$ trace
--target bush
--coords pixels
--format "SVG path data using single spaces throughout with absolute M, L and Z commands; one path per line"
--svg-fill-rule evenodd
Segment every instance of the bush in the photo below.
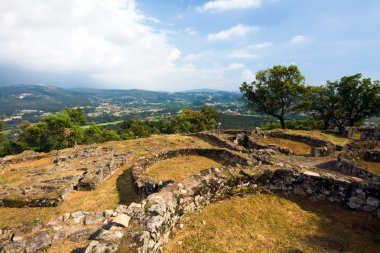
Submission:
M 307 120 L 292 120 L 286 121 L 286 123 L 287 129 L 298 130 L 304 130 L 308 131 L 315 130 L 319 130 L 323 128 L 322 123 L 313 119 L 309 119 Z M 266 125 L 262 125 L 261 129 L 262 128 L 264 130 L 269 130 L 281 128 L 280 123 L 274 123 L 272 124 Z

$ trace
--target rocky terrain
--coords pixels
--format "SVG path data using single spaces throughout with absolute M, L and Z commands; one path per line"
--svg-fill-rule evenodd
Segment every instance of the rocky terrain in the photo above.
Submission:
M 366 159 L 372 163 L 378 163 L 376 153 L 380 145 L 379 141 L 350 141 L 349 145 L 341 146 L 326 140 L 304 135 L 279 132 L 257 133 L 236 130 L 227 132 L 199 133 L 188 136 L 161 136 L 123 142 L 116 142 L 99 145 L 84 146 L 43 154 L 27 152 L 17 156 L 2 158 L 0 171 L 2 188 L 1 199 L 2 208 L 16 207 L 21 208 L 39 206 L 46 209 L 71 201 L 68 193 L 74 191 L 85 191 L 96 192 L 113 180 L 112 174 L 118 174 L 118 178 L 131 177 L 130 185 L 136 193 L 136 200 L 117 204 L 111 209 L 95 210 L 74 210 L 70 212 L 58 212 L 46 221 L 36 221 L 31 224 L 13 228 L 7 227 L 0 230 L 0 252 L 37 252 L 43 250 L 50 252 L 84 252 L 88 253 L 113 252 L 161 252 L 172 236 L 181 226 L 184 215 L 203 209 L 207 205 L 224 200 L 236 195 L 256 194 L 262 192 L 271 192 L 276 194 L 297 195 L 316 201 L 332 202 L 346 209 L 367 214 L 380 220 L 380 189 L 379 174 L 356 163 L 357 159 Z M 169 178 L 164 181 L 156 181 L 148 172 L 149 167 L 164 160 L 189 155 L 201 156 L 216 160 L 221 164 L 220 168 L 206 168 L 200 172 L 178 182 Z M 279 138 L 306 144 L 310 146 L 310 153 L 304 156 L 294 155 L 290 147 L 260 144 L 259 138 Z M 99 197 L 99 206 L 103 198 L 107 199 L 107 191 L 104 197 Z M 118 170 L 130 171 L 130 174 L 119 173 Z M 127 190 L 125 185 L 117 191 L 122 192 Z

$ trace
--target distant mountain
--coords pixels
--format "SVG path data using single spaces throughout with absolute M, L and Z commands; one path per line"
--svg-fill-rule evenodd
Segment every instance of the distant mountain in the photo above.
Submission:
M 212 89 L 193 89 L 191 90 L 179 91 L 184 93 L 191 92 L 196 92 L 211 93 L 220 92 L 220 90 Z
M 65 89 L 47 85 L 0 85 L 0 115 L 11 115 L 18 110 L 41 110 L 45 112 L 54 112 L 59 111 L 66 107 L 82 106 L 95 107 L 102 103 L 109 103 L 124 106 L 133 104 L 136 105 L 150 103 L 166 103 L 169 107 L 177 103 L 176 108 L 182 106 L 198 106 L 205 103 L 225 103 L 229 104 L 237 102 L 241 96 L 239 93 L 205 89 L 194 90 L 190 91 L 169 93 L 170 92 L 160 92 L 134 89 L 126 90 L 93 89 L 87 88 Z

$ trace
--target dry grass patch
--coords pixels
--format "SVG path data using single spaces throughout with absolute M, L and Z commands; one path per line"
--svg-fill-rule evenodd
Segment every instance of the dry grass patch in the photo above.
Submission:
M 194 213 L 186 217 L 184 229 L 179 231 L 165 249 L 167 253 L 203 252 L 282 252 L 364 252 L 380 252 L 380 246 L 375 243 L 376 226 L 380 225 L 376 219 L 364 213 L 355 213 L 324 202 L 312 202 L 308 200 L 297 198 L 290 200 L 274 195 L 262 194 L 242 198 L 237 197 L 208 206 L 202 212 Z
M 355 161 L 364 168 L 374 173 L 375 174 L 380 176 L 380 163 L 369 162 L 361 159 Z
M 155 180 L 160 181 L 171 179 L 175 181 L 179 181 L 196 173 L 200 171 L 205 168 L 214 167 L 220 167 L 221 164 L 211 159 L 205 157 L 199 156 L 181 156 L 161 161 L 151 166 L 147 170 L 148 174 L 152 176 Z
M 257 142 L 263 145 L 269 145 L 271 144 L 282 147 L 285 147 L 293 151 L 295 155 L 300 155 L 305 156 L 310 155 L 311 146 L 300 142 L 285 139 L 277 138 L 262 138 Z

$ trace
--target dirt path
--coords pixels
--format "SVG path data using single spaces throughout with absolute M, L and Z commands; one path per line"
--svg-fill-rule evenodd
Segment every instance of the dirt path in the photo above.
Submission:
M 316 157 L 300 156 L 294 155 L 290 156 L 280 155 L 276 155 L 273 157 L 280 161 L 302 166 L 314 167 L 315 168 L 327 170 L 332 170 L 335 168 L 337 161 L 337 154 L 333 155 L 335 156 L 321 157 Z

